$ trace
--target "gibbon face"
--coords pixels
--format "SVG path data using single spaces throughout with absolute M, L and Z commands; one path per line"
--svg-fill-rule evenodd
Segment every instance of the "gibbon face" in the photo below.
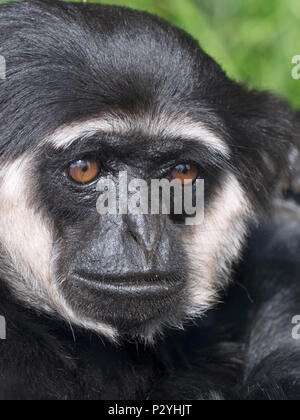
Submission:
M 7 76 L 0 84 L 1 135 L 0 140 L 1 167 L 0 174 L 0 241 L 1 247 L 0 274 L 17 298 L 28 305 L 115 340 L 121 335 L 135 336 L 150 340 L 166 326 L 181 327 L 185 321 L 200 316 L 213 306 L 230 280 L 232 264 L 238 260 L 247 232 L 247 226 L 266 205 L 283 171 L 293 138 L 289 107 L 268 94 L 251 91 L 230 80 L 215 62 L 203 52 L 194 40 L 182 31 L 151 15 L 115 7 L 54 3 L 24 2 L 19 4 L 0 5 L 1 55 L 6 58 Z M 149 183 L 152 179 L 205 180 L 205 215 L 202 223 L 188 226 L 175 214 L 98 214 L 98 180 L 109 177 L 118 186 L 119 172 L 126 172 L 130 179 L 142 179 Z M 21 16 L 22 24 L 14 24 Z

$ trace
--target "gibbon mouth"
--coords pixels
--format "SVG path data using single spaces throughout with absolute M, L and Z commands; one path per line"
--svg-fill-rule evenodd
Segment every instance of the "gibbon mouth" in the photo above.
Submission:
M 105 276 L 98 274 L 81 272 L 71 274 L 69 278 L 74 282 L 79 283 L 88 287 L 93 288 L 105 293 L 112 294 L 128 294 L 135 295 L 150 294 L 169 295 L 177 292 L 182 289 L 182 280 L 177 276 L 179 275 L 171 274 L 153 273 L 144 275 L 138 274 L 129 274 L 125 276 Z

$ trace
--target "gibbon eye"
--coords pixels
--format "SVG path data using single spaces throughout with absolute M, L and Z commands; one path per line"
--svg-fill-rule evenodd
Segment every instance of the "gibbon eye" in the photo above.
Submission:
M 100 169 L 99 164 L 94 160 L 85 159 L 87 160 L 80 160 L 70 165 L 67 170 L 67 174 L 72 181 L 78 184 L 84 185 L 93 182 L 97 177 L 99 173 Z
M 190 183 L 194 182 L 197 178 L 198 174 L 198 169 L 196 165 L 194 164 L 188 163 L 190 164 L 183 164 L 177 165 L 172 171 L 171 169 L 170 176 L 171 180 L 176 180 L 182 184 Z

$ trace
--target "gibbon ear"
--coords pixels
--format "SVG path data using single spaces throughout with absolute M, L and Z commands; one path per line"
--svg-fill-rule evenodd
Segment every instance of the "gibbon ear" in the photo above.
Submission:
M 233 164 L 239 174 L 240 181 L 255 203 L 263 209 L 269 205 L 269 201 L 273 196 L 281 180 L 287 175 L 290 168 L 290 157 L 293 150 L 300 150 L 300 120 L 285 101 L 267 92 L 250 91 L 242 87 L 236 96 L 230 97 L 230 105 L 227 111 L 226 119 L 229 120 L 229 129 L 234 140 L 233 148 Z M 234 119 L 231 124 L 230 118 Z
M 290 154 L 289 165 L 289 169 L 288 173 L 282 180 L 281 184 L 281 188 L 286 199 L 287 198 L 296 198 L 300 203 L 300 152 L 299 148 L 293 147 Z

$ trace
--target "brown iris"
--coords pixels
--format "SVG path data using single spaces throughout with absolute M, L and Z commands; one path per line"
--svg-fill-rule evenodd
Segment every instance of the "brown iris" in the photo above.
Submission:
M 84 160 L 80 160 L 70 165 L 67 170 L 67 174 L 72 181 L 78 184 L 84 185 L 93 182 L 98 176 L 100 170 L 99 165 L 95 160 L 86 159 Z
M 183 164 L 177 165 L 172 171 L 171 169 L 170 176 L 171 180 L 176 180 L 182 184 L 192 183 L 193 182 L 197 179 L 198 173 L 198 169 L 196 165 L 191 163 L 187 163 L 189 164 Z

